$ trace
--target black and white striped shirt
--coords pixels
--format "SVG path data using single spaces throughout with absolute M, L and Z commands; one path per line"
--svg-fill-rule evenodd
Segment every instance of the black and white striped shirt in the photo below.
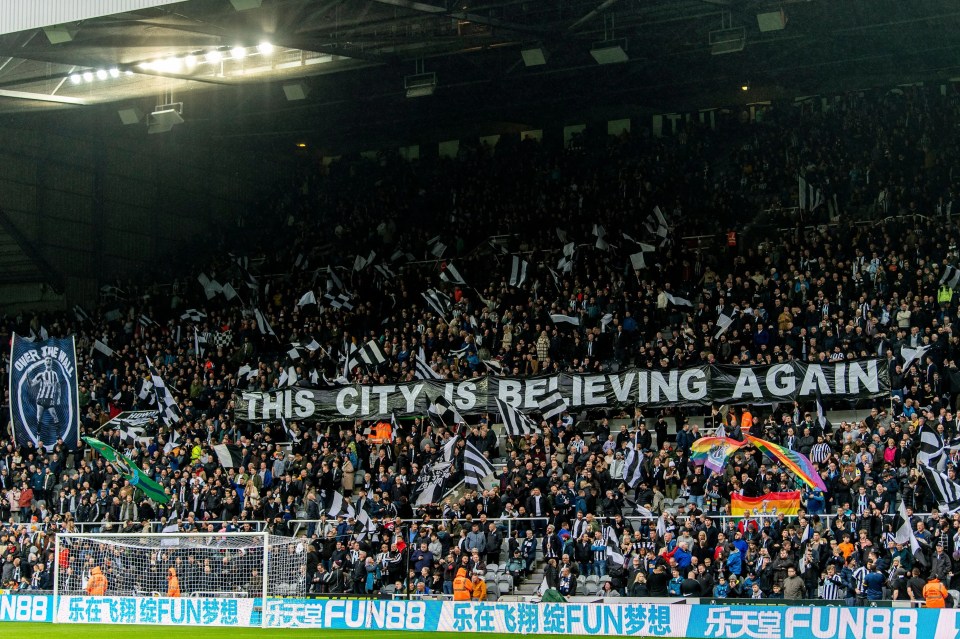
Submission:
M 37 396 L 38 400 L 55 402 L 59 404 L 60 392 L 60 380 L 57 374 L 54 370 L 44 370 L 34 378 L 33 383 L 39 385 Z
M 839 575 L 834 575 L 825 577 L 822 584 L 821 594 L 821 598 L 827 600 L 834 600 L 844 598 L 846 589 Z

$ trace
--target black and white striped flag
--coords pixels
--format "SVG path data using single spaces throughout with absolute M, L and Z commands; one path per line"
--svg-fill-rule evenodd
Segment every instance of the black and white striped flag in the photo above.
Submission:
M 441 395 L 436 398 L 428 407 L 428 416 L 433 424 L 440 426 L 446 426 L 448 427 L 465 422 L 455 408 L 446 398 Z
M 952 289 L 956 289 L 960 284 L 960 270 L 953 266 L 947 265 L 940 281 L 941 286 L 945 283 Z
M 506 402 L 498 398 L 497 401 L 499 411 L 504 421 L 504 425 L 505 431 L 508 436 L 517 437 L 530 435 L 538 433 L 539 429 L 533 420 L 524 415 L 517 409 L 513 407 Z
M 194 348 L 195 356 L 198 357 L 203 356 L 207 342 L 206 334 L 201 335 L 194 325 Z
M 905 374 L 914 361 L 922 361 L 923 356 L 931 347 L 931 345 L 926 345 L 915 349 L 902 346 L 901 351 L 901 355 L 904 359 L 904 363 L 902 369 Z
M 832 425 L 826 415 L 826 412 L 822 403 L 822 400 L 818 393 L 816 404 L 817 419 L 822 431 L 826 434 L 832 433 L 833 429 Z
M 716 324 L 717 331 L 714 336 L 714 339 L 718 339 L 721 335 L 727 331 L 729 327 L 733 324 L 734 318 L 721 313 L 718 317 Z
M 114 354 L 114 351 L 106 344 L 98 339 L 95 339 L 94 343 L 91 349 L 91 355 L 93 351 L 97 351 L 111 358 Z
M 607 549 L 607 557 L 613 564 L 621 567 L 625 564 L 626 558 L 621 549 L 619 540 L 614 529 L 612 526 L 606 528 L 606 532 L 605 537 Z
M 512 262 L 511 273 L 509 282 L 511 286 L 516 287 L 521 286 L 527 277 L 528 262 L 522 259 L 518 256 L 512 256 Z
M 466 283 L 461 275 L 451 261 L 444 266 L 446 267 L 441 270 L 440 277 L 443 281 L 454 284 L 465 285 Z
M 175 399 L 148 357 L 147 361 L 160 418 L 163 423 L 167 425 L 182 421 L 182 415 Z
M 152 392 L 153 388 L 153 383 L 150 379 L 142 378 L 138 381 L 137 395 L 140 400 L 148 400 L 151 405 L 155 404 L 155 397 Z
M 960 484 L 951 480 L 948 476 L 940 472 L 937 472 L 922 462 L 920 467 L 924 475 L 928 488 L 937 502 L 941 513 L 946 514 L 950 514 L 960 511 Z
M 452 303 L 451 299 L 445 294 L 434 289 L 429 289 L 421 295 L 432 310 L 442 317 L 449 313 Z
M 920 545 L 914 533 L 910 517 L 906 510 L 905 502 L 901 499 L 899 507 L 896 513 L 893 526 L 894 536 L 895 543 L 910 543 L 911 549 L 913 553 L 920 549 Z
M 387 357 L 381 345 L 376 340 L 370 340 L 361 347 L 351 352 L 348 364 L 348 370 L 352 370 L 362 364 L 375 367 L 387 362 Z
M 300 440 L 296 433 L 288 425 L 284 417 L 280 417 L 280 422 L 288 442 L 299 443 Z
M 377 525 L 366 511 L 362 509 L 357 513 L 356 538 L 357 541 L 363 541 L 368 535 L 371 536 L 375 535 L 378 529 Z
M 258 308 L 254 308 L 254 314 L 259 332 L 263 335 L 271 335 L 276 337 L 276 335 L 263 313 Z
M 562 396 L 558 390 L 546 396 L 539 401 L 538 405 L 544 420 L 548 421 L 560 415 L 568 409 L 568 403 Z
M 556 324 L 563 324 L 561 323 L 569 324 L 573 326 L 580 326 L 580 321 L 579 317 L 571 316 L 564 314 L 550 314 L 550 319 Z
M 141 314 L 138 319 L 138 323 L 145 328 L 151 325 L 159 325 L 145 314 Z
M 688 306 L 692 307 L 693 303 L 688 299 L 677 296 L 667 293 L 666 296 L 668 302 L 676 306 Z
M 377 274 L 386 281 L 392 281 L 396 276 L 393 270 L 389 266 L 385 265 L 377 265 L 373 268 Z
M 120 437 L 120 440 L 124 447 L 135 445 L 137 443 L 139 435 L 138 431 L 142 433 L 142 429 L 136 429 L 132 426 L 123 422 L 122 421 L 118 428 L 118 432 Z
M 339 492 L 334 491 L 332 500 L 330 506 L 325 514 L 329 517 L 339 517 L 354 518 L 356 514 L 353 504 Z
M 414 374 L 417 379 L 425 380 L 429 380 L 433 379 L 437 380 L 441 379 L 441 375 L 433 370 L 427 362 L 424 349 L 421 347 L 414 359 Z
M 217 457 L 220 464 L 225 468 L 237 468 L 241 466 L 242 462 L 242 451 L 239 446 L 232 444 L 220 444 L 212 447 Z
M 503 372 L 503 365 L 499 361 L 495 360 L 482 360 L 482 363 L 488 371 L 496 375 L 501 375 Z
M 315 293 L 311 289 L 303 294 L 295 306 L 299 307 L 303 307 L 309 305 L 316 305 L 317 301 Z
M 642 450 L 631 448 L 628 453 L 625 461 L 624 468 L 623 480 L 631 489 L 635 489 L 643 477 L 643 471 L 642 464 L 644 455 Z
M 482 488 L 486 488 L 484 482 L 485 478 L 495 473 L 495 468 L 471 442 L 467 439 L 464 454 L 464 483 L 468 486 L 473 486 Z
M 181 315 L 181 319 L 198 323 L 207 318 L 207 314 L 192 308 L 187 310 Z
M 938 431 L 929 424 L 924 423 L 920 426 L 919 433 L 919 446 L 917 454 L 917 462 L 923 466 L 931 468 L 937 471 L 943 471 L 946 463 L 946 454 L 943 440 Z

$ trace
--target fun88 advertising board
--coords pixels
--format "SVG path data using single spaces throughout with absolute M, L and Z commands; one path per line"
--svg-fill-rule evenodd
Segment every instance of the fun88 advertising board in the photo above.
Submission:
M 388 630 L 538 634 L 611 635 L 657 637 L 686 637 L 687 621 L 692 607 L 649 604 L 532 604 L 509 602 L 470 602 L 339 600 L 281 600 L 268 602 L 266 623 L 267 627 Z
M 692 606 L 687 637 L 704 639 L 960 639 L 960 616 L 956 610 L 938 610 L 903 608 L 890 608 L 810 607 Z
M 484 633 L 550 634 L 663 637 L 705 639 L 960 639 L 960 615 L 958 611 L 899 608 L 779 607 L 684 605 L 629 603 L 558 603 L 536 604 L 505 602 L 468 602 L 328 600 L 284 600 L 268 602 L 267 627 L 428 631 Z

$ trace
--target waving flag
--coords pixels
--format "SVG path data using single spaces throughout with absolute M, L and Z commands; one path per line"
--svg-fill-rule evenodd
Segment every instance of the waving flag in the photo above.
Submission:
M 164 488 L 144 474 L 135 463 L 119 453 L 108 445 L 98 440 L 88 437 L 82 437 L 83 441 L 101 454 L 116 470 L 122 476 L 134 487 L 141 490 L 147 497 L 158 503 L 163 504 L 169 502 L 169 496 L 165 494 Z
M 818 472 L 809 459 L 800 453 L 747 434 L 746 440 L 769 457 L 783 464 L 809 487 L 826 492 L 826 487 Z
M 691 446 L 691 453 L 690 460 L 695 464 L 702 464 L 715 473 L 722 473 L 727 457 L 746 444 L 739 441 L 725 437 L 706 437 L 696 440 Z

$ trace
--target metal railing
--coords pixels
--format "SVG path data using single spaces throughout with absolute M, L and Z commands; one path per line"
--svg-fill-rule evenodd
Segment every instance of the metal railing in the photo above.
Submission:
M 79 522 L 75 521 L 71 523 L 74 533 L 118 533 L 123 524 L 122 522 Z M 53 531 L 58 532 L 63 532 L 63 522 L 45 522 L 37 524 L 29 522 L 0 522 L 0 531 L 12 528 L 36 528 L 43 532 Z M 199 529 L 212 524 L 217 530 L 224 525 L 234 525 L 234 521 L 212 520 L 197 520 L 191 523 L 196 530 L 187 532 L 205 532 Z M 267 522 L 262 520 L 237 520 L 236 525 L 242 527 L 246 525 L 252 526 L 250 532 L 263 532 L 267 526 Z M 173 522 L 167 521 L 148 521 L 149 533 L 159 533 Z M 142 522 L 130 534 L 144 533 Z M 176 532 L 183 532 L 182 528 Z

